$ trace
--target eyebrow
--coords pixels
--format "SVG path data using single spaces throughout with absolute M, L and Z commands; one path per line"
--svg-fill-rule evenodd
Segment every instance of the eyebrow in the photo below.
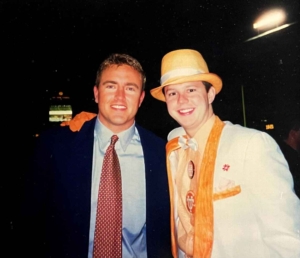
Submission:
M 110 80 L 103 82 L 102 85 L 111 84 L 119 84 L 115 81 Z M 138 90 L 139 88 L 140 87 L 136 84 L 131 82 L 127 83 L 126 82 L 125 86 L 133 86 L 137 88 Z
M 137 84 L 133 83 L 127 83 L 124 85 L 129 86 L 133 86 L 137 88 L 138 90 L 139 88 L 139 86 Z
M 168 87 L 168 88 L 163 91 L 166 93 L 169 91 L 176 90 L 173 88 Z M 165 87 L 164 86 L 164 88 L 165 88 Z
M 103 82 L 102 85 L 109 84 L 117 84 L 117 82 L 115 81 L 111 81 L 110 80 Z

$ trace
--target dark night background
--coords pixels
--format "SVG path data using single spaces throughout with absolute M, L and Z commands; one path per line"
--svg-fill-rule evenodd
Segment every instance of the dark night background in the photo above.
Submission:
M 244 90 L 247 126 L 265 131 L 265 123 L 274 123 L 275 130 L 267 132 L 275 137 L 279 136 L 281 123 L 288 116 L 299 116 L 300 108 L 300 71 L 299 0 L 256 0 L 226 1 L 216 0 L 210 1 L 188 0 L 184 1 L 170 0 L 80 0 L 6 0 L 0 0 L 2 84 L 3 119 L 5 160 L 1 185 L 2 206 L 2 221 L 4 236 L 9 241 L 6 247 L 10 248 L 16 227 L 18 199 L 34 143 L 34 135 L 50 127 L 48 120 L 48 111 L 52 96 L 56 96 L 60 90 L 70 97 L 74 115 L 83 110 L 93 112 L 97 112 L 93 99 L 93 88 L 96 72 L 101 61 L 113 52 L 130 54 L 140 61 L 147 75 L 146 98 L 137 116 L 137 122 L 164 138 L 176 124 L 167 114 L 165 104 L 152 98 L 149 93 L 150 89 L 159 85 L 161 57 L 169 51 L 181 48 L 192 48 L 198 50 L 204 57 L 211 72 L 218 74 L 223 80 L 223 88 L 214 101 L 214 111 L 221 119 L 243 124 L 242 96 L 241 91 L 242 85 Z M 279 7 L 286 11 L 287 19 L 286 23 L 295 23 L 290 27 L 249 42 L 244 41 L 258 34 L 251 26 L 255 20 L 262 12 L 275 7 Z

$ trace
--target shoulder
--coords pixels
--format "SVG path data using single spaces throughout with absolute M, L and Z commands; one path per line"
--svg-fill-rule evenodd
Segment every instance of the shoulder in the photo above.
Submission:
M 137 125 L 136 126 L 140 137 L 141 143 L 145 157 L 147 157 L 147 159 L 150 159 L 155 162 L 164 164 L 165 162 L 165 156 L 166 152 L 165 151 L 166 141 L 152 132 L 144 128 Z
M 46 130 L 40 134 L 40 135 L 37 140 L 37 144 L 46 144 L 50 146 L 57 145 L 57 144 L 62 145 L 71 143 L 74 139 L 80 136 L 85 135 L 89 135 L 93 133 L 95 123 L 95 119 L 92 119 L 92 120 L 85 122 L 80 131 L 75 131 L 75 132 L 70 129 L 69 126 L 56 126 Z
M 241 125 L 237 124 L 234 124 L 229 121 L 224 121 L 225 125 L 223 131 L 223 132 L 228 133 L 237 133 L 243 135 L 243 134 L 248 135 L 252 135 L 257 133 L 261 133 L 263 132 L 256 129 L 245 127 Z
M 144 142 L 146 141 L 150 143 L 157 144 L 165 146 L 166 142 L 167 141 L 158 136 L 149 130 L 136 124 L 136 127 L 138 131 L 142 142 Z
M 244 127 L 238 124 L 232 124 L 231 122 L 225 121 L 225 125 L 223 130 L 222 133 L 222 138 L 226 138 L 230 137 L 231 141 L 235 139 L 240 140 L 244 140 L 248 141 L 253 140 L 258 140 L 260 139 L 264 141 L 270 141 L 275 144 L 277 145 L 276 141 L 268 134 L 265 132 L 252 128 L 250 128 Z
M 178 127 L 170 131 L 167 137 L 168 141 L 171 141 L 173 139 L 183 135 L 186 135 L 186 133 L 184 129 L 182 128 L 184 127 Z
M 242 125 L 233 124 L 226 122 L 223 130 L 221 136 L 219 144 L 219 151 L 223 153 L 234 153 L 241 158 L 247 153 L 260 153 L 260 155 L 266 155 L 268 151 L 269 154 L 274 153 L 271 155 L 280 155 L 281 153 L 280 149 L 277 143 L 268 133 L 254 129 L 241 126 Z
M 58 126 L 46 130 L 41 133 L 37 140 L 40 142 L 52 144 L 54 144 L 58 142 L 63 142 L 65 141 L 76 134 L 69 129 L 69 127 L 62 127 Z

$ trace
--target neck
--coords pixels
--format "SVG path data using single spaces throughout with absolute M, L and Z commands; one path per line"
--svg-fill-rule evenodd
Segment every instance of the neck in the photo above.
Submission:
M 204 120 L 200 123 L 199 123 L 197 127 L 184 128 L 187 134 L 190 138 L 193 138 L 196 134 L 207 122 L 214 114 L 212 110 L 212 108 L 207 114 L 207 115 Z

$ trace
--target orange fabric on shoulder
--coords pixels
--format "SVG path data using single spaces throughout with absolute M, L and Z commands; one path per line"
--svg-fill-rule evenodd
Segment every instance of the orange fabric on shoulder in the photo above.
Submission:
M 60 124 L 60 126 L 69 126 L 70 130 L 74 132 L 77 131 L 79 131 L 85 122 L 90 120 L 96 116 L 97 114 L 83 111 L 83 112 L 80 113 L 76 115 L 73 119 L 69 121 L 65 121 Z

